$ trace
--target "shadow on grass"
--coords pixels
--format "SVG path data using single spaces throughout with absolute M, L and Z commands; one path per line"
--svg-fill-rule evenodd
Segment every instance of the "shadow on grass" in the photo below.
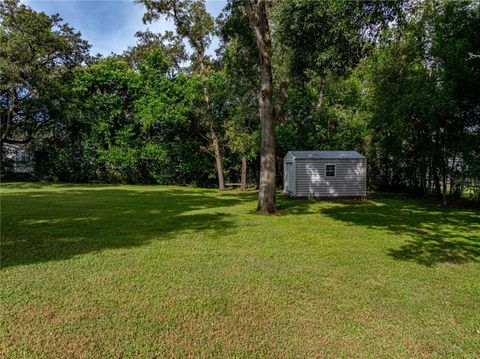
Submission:
M 444 208 L 436 203 L 412 198 L 405 199 L 399 195 L 374 195 L 370 201 L 347 201 L 343 200 L 327 202 L 332 205 L 316 206 L 310 201 L 283 200 L 279 208 L 294 214 L 308 214 L 319 213 L 353 225 L 388 231 L 397 235 L 404 235 L 410 237 L 400 247 L 389 249 L 388 254 L 395 259 L 400 260 L 413 261 L 423 265 L 431 266 L 443 262 L 456 263 L 475 262 L 480 261 L 480 215 L 473 211 L 450 208 Z
M 141 246 L 153 240 L 169 240 L 177 233 L 204 232 L 209 239 L 229 232 L 235 225 L 231 215 L 223 212 L 221 207 L 235 206 L 245 201 L 250 201 L 250 195 L 220 195 L 211 190 L 188 189 L 161 187 L 157 190 L 139 187 L 138 190 L 125 187 L 95 185 L 78 187 L 68 185 L 60 186 L 58 190 L 52 190 L 52 186 L 39 185 L 34 187 L 23 184 L 10 186 L 10 190 L 2 194 L 1 263 L 2 268 L 18 265 L 68 259 L 78 255 L 105 249 Z M 14 191 L 15 189 L 31 189 L 27 192 Z

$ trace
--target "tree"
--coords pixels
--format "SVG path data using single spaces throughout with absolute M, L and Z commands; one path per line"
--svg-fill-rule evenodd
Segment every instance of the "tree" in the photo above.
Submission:
M 239 110 L 238 114 L 234 115 L 225 122 L 225 134 L 228 146 L 232 153 L 239 155 L 241 160 L 241 191 L 246 191 L 248 183 L 247 174 L 247 162 L 256 156 L 257 138 L 256 133 L 253 132 L 248 124 L 250 118 L 243 117 L 243 113 Z
M 43 13 L 38 13 L 16 0 L 7 0 L 0 3 L 0 15 L 1 19 L 0 32 L 0 123 L 1 134 L 0 145 L 4 143 L 29 142 L 40 128 L 46 126 L 52 118 L 52 113 L 61 111 L 63 93 L 68 90 L 68 84 L 73 76 L 73 70 L 88 59 L 89 44 L 81 39 L 81 35 L 62 21 L 59 15 L 48 16 Z
M 163 34 L 154 33 L 149 30 L 142 32 L 138 31 L 135 35 L 138 41 L 135 46 L 128 48 L 122 55 L 128 59 L 132 68 L 138 68 L 138 66 L 146 61 L 146 57 L 154 50 L 158 50 L 167 62 L 171 65 L 173 70 L 178 71 L 181 69 L 182 63 L 188 59 L 185 46 L 180 36 L 175 34 L 171 31 L 167 31 Z
M 193 72 L 198 73 L 202 79 L 206 79 L 209 71 L 208 64 L 208 60 L 205 52 L 211 42 L 211 35 L 213 31 L 214 23 L 213 19 L 210 14 L 206 11 L 204 1 L 198 0 L 159 0 L 155 1 L 147 0 L 137 0 L 137 2 L 144 4 L 147 10 L 143 18 L 144 22 L 151 22 L 159 19 L 163 16 L 174 21 L 176 28 L 177 34 L 187 39 L 194 52 L 191 59 Z M 206 125 L 209 131 L 209 136 L 214 154 L 219 187 L 220 191 L 225 189 L 222 159 L 220 148 L 220 142 L 215 127 L 210 96 L 208 91 L 208 87 L 204 84 L 203 91 L 205 110 Z
M 268 6 L 266 0 L 244 0 L 244 4 L 250 25 L 255 36 L 260 64 L 260 88 L 258 97 L 261 134 L 260 163 L 260 172 L 259 195 L 257 211 L 261 213 L 270 214 L 275 213 L 276 209 L 275 192 L 276 173 L 275 154 L 275 122 L 282 113 L 283 106 L 287 98 L 287 82 L 283 82 L 280 91 L 278 104 L 274 108 L 273 97 L 273 83 L 272 60 L 271 54 L 272 50 L 272 46 L 268 14 Z
M 144 143 L 141 150 L 141 161 L 145 166 L 149 178 L 154 179 L 156 183 L 167 184 L 205 184 L 205 179 L 210 174 L 208 162 L 209 155 L 199 150 L 205 143 L 199 133 L 198 124 L 197 103 L 199 99 L 203 84 L 197 77 L 190 77 L 182 73 L 172 73 L 168 64 L 158 50 L 154 50 L 146 56 L 146 62 L 139 69 L 139 81 L 142 85 L 139 98 L 135 103 L 135 122 L 141 126 L 141 137 Z
M 172 66 L 158 48 L 142 53 L 142 60 L 132 69 L 127 58 L 112 56 L 97 61 L 76 71 L 70 95 L 62 115 L 44 136 L 40 136 L 34 141 L 35 157 L 37 161 L 36 173 L 39 178 L 72 181 L 100 180 L 106 182 L 210 185 L 209 178 L 216 173 L 209 166 L 209 156 L 199 149 L 206 144 L 198 131 L 198 117 L 196 108 L 202 84 L 197 78 L 173 71 Z
M 226 143 L 231 152 L 240 157 L 241 163 L 241 190 L 245 191 L 247 188 L 247 169 L 248 163 L 257 157 L 258 149 L 258 108 L 255 99 L 255 91 L 256 87 L 251 86 L 249 76 L 243 76 L 244 73 L 237 67 L 232 67 L 227 55 L 228 65 L 225 66 L 225 75 L 226 81 L 222 82 L 226 90 L 227 94 L 226 100 L 227 104 L 227 115 L 224 123 Z
M 142 178 L 136 161 L 135 150 L 139 132 L 133 125 L 133 105 L 138 96 L 138 75 L 130 69 L 126 60 L 116 57 L 107 57 L 87 66 L 77 69 L 70 85 L 71 89 L 65 99 L 65 105 L 60 116 L 54 121 L 48 130 L 43 132 L 33 140 L 36 162 L 36 173 L 41 178 L 68 181 L 83 181 L 94 179 L 112 182 L 141 182 Z

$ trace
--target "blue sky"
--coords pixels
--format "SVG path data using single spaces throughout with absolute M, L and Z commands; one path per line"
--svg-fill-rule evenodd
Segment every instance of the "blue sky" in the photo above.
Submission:
M 144 13 L 144 7 L 129 0 L 111 0 L 107 1 L 87 0 L 27 0 L 23 1 L 37 11 L 42 11 L 49 15 L 59 13 L 63 20 L 82 33 L 82 38 L 87 39 L 92 46 L 91 53 L 96 54 L 108 55 L 112 53 L 122 53 L 127 47 L 137 43 L 134 35 L 136 31 L 149 29 L 155 32 L 162 32 L 166 30 L 174 30 L 173 25 L 165 20 L 146 25 L 142 24 L 142 17 Z M 224 7 L 226 0 L 207 0 L 206 5 L 209 12 L 216 17 Z M 208 53 L 213 54 L 218 41 L 214 39 Z

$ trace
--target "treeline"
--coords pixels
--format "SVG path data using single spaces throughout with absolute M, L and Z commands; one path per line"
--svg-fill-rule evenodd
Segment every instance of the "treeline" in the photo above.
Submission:
M 176 31 L 163 34 L 137 33 L 138 43 L 121 54 L 104 58 L 91 56 L 88 44 L 71 28 L 58 18 L 36 12 L 14 0 L 8 0 L 0 4 L 0 98 L 2 151 L 5 143 L 27 143 L 35 159 L 35 178 L 44 180 L 174 184 L 223 187 L 225 182 L 247 182 L 255 186 L 259 183 L 263 132 L 261 124 L 265 90 L 272 96 L 270 111 L 274 120 L 274 146 L 277 186 L 282 183 L 282 160 L 287 151 L 296 149 L 355 150 L 367 155 L 370 186 L 439 197 L 460 196 L 467 190 L 480 198 L 480 5 L 475 1 L 395 2 L 326 2 L 308 1 L 282 2 L 266 5 L 270 27 L 270 50 L 262 58 L 253 20 L 260 7 L 248 9 L 248 2 L 230 1 L 218 19 L 213 19 L 201 1 L 139 1 L 146 6 L 145 22 L 165 17 L 174 22 Z M 221 39 L 215 60 L 206 55 L 206 51 L 214 35 Z M 265 59 L 271 61 L 272 89 L 265 89 Z M 2 156 L 2 172 L 7 171 L 9 163 Z
M 385 31 L 379 44 L 370 57 L 362 64 L 366 82 L 365 98 L 370 117 L 369 125 L 371 136 L 369 148 L 370 174 L 379 183 L 388 188 L 414 192 L 421 195 L 434 194 L 445 201 L 447 195 L 460 197 L 467 187 L 475 191 L 477 198 L 480 172 L 480 58 L 480 8 L 478 3 L 447 2 L 427 2 L 417 7 L 403 26 Z

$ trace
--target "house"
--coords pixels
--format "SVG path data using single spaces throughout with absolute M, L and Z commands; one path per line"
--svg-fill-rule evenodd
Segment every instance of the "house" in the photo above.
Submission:
M 320 198 L 329 198 L 333 197 L 342 198 L 366 198 L 366 157 L 355 151 L 289 151 L 284 159 L 284 193 L 289 194 L 295 197 L 305 197 L 314 196 Z
M 8 162 L 10 162 L 11 166 L 11 171 L 14 173 L 33 173 L 33 158 L 29 153 L 25 144 L 4 144 L 3 153 Z

